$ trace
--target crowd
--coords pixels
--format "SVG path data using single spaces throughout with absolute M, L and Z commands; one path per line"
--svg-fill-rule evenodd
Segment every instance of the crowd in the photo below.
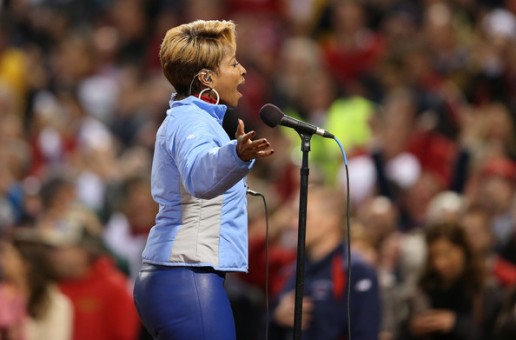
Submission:
M 351 306 L 353 339 L 385 339 L 515 339 L 516 333 L 516 1 L 512 0 L 154 0 L 0 0 L 0 339 L 55 339 L 147 339 L 132 302 L 132 284 L 141 264 L 140 255 L 158 209 L 150 194 L 149 177 L 156 131 L 163 119 L 173 89 L 162 74 L 157 51 L 168 28 L 197 19 L 232 19 L 237 25 L 238 60 L 248 71 L 240 105 L 226 114 L 223 127 L 234 137 L 238 117 L 274 146 L 275 156 L 258 160 L 248 179 L 251 189 L 264 193 L 269 209 L 270 274 L 267 291 L 265 277 L 265 216 L 261 199 L 249 197 L 250 273 L 230 275 L 226 287 L 233 303 L 238 336 L 242 339 L 262 339 L 268 322 L 272 339 L 289 339 L 292 325 L 292 277 L 296 250 L 300 139 L 295 132 L 282 128 L 270 129 L 259 120 L 260 106 L 272 102 L 286 113 L 331 131 L 342 143 L 349 159 L 349 188 L 340 149 L 333 140 L 316 137 L 311 140 L 309 210 L 307 225 L 307 298 L 303 305 L 304 329 L 311 339 L 330 339 L 346 330 L 345 300 L 346 272 L 345 244 L 352 245 L 354 272 Z M 350 240 L 346 236 L 346 202 L 350 207 Z M 269 314 L 265 310 L 266 292 L 271 302 Z

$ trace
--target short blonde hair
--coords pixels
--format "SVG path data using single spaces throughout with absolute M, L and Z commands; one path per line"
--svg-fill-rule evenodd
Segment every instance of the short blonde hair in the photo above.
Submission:
M 199 82 L 192 80 L 203 68 L 217 72 L 220 65 L 229 47 L 235 47 L 235 24 L 231 21 L 225 21 L 211 20 L 209 21 L 199 20 L 193 22 L 181 25 L 168 30 L 161 45 L 160 52 L 160 59 L 163 72 L 165 76 L 174 87 L 179 97 L 185 97 L 193 93 L 201 91 Z

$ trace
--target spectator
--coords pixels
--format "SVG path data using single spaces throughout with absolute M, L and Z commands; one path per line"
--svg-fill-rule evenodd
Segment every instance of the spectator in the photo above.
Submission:
M 23 266 L 21 256 L 15 249 L 12 244 L 4 241 L 0 244 L 0 263 L 2 271 L 2 281 L 0 284 L 0 315 L 0 334 L 2 338 L 20 339 L 25 337 L 25 333 L 24 324 L 26 316 L 26 297 L 22 291 L 22 288 L 17 281 L 23 280 L 24 272 L 21 270 Z
M 508 340 L 516 338 L 516 286 L 513 286 L 507 295 L 507 297 L 504 301 L 500 314 L 497 320 L 495 331 L 494 340 Z
M 26 104 L 25 100 L 28 84 L 28 77 L 27 62 L 24 54 L 22 50 L 14 46 L 12 46 L 9 40 L 12 35 L 14 26 L 8 24 L 11 22 L 6 14 L 0 12 L 0 85 L 6 85 L 13 98 L 12 103 L 13 104 L 12 108 L 13 112 L 17 113 L 21 116 L 25 109 Z
M 480 206 L 469 206 L 462 215 L 461 220 L 461 225 L 465 232 L 471 247 L 480 257 L 485 263 L 489 281 L 498 286 L 506 288 L 516 284 L 516 265 L 503 258 L 496 250 L 496 244 L 491 226 L 491 219 L 487 210 Z
M 20 339 L 33 340 L 44 339 L 67 340 L 72 339 L 73 312 L 71 301 L 58 290 L 49 262 L 46 250 L 38 238 L 34 228 L 26 229 L 19 229 L 15 231 L 10 241 L 5 240 L 1 241 L 0 262 L 4 278 L 4 282 L 0 286 L 0 317 L 1 339 Z
M 141 256 L 146 240 L 149 231 L 154 224 L 154 220 L 158 207 L 152 199 L 150 192 L 150 180 L 146 177 L 133 177 L 128 179 L 123 183 L 119 195 L 120 207 L 111 217 L 103 233 L 103 238 L 109 250 L 112 251 L 117 258 L 126 264 L 129 277 L 132 283 L 138 274 L 142 263 Z
M 362 204 L 357 214 L 357 219 L 363 226 L 363 233 L 370 237 L 374 252 L 375 260 L 373 264 L 378 276 L 382 305 L 381 328 L 380 340 L 395 339 L 399 324 L 404 316 L 400 308 L 405 288 L 410 282 L 410 263 L 401 257 L 409 250 L 416 239 L 416 235 L 406 235 L 398 232 L 398 212 L 394 204 L 387 197 L 377 196 Z M 412 256 L 411 260 L 417 263 L 417 256 Z M 357 244 L 352 235 L 352 246 Z M 411 255 L 415 253 L 412 250 Z
M 303 339 L 339 339 L 348 335 L 348 330 L 353 339 L 378 339 L 380 328 L 380 316 L 381 310 L 377 277 L 374 269 L 354 253 L 351 258 L 352 282 L 346 282 L 347 257 L 345 244 L 342 240 L 343 209 L 342 200 L 338 200 L 338 193 L 318 187 L 312 187 L 308 199 L 306 246 L 306 255 L 302 315 Z M 273 307 L 273 327 L 271 331 L 271 339 L 288 339 L 292 337 L 295 304 L 294 297 L 295 275 L 291 275 Z M 345 287 L 351 283 L 351 301 L 347 299 Z M 347 316 L 350 320 L 351 329 L 348 329 Z M 350 315 L 346 308 L 350 302 Z
M 376 194 L 387 197 L 400 206 L 400 192 L 414 186 L 422 171 L 420 161 L 409 151 L 410 137 L 414 132 L 415 106 L 414 97 L 409 89 L 397 89 L 385 95 L 381 112 L 377 111 L 374 116 L 370 116 L 372 108 L 367 102 L 361 104 L 357 98 L 357 105 L 350 107 L 348 111 L 353 107 L 353 113 L 362 112 L 361 122 L 365 123 L 370 122 L 371 128 L 364 126 L 362 136 L 374 135 L 367 138 L 362 137 L 361 145 L 370 147 L 370 151 L 365 154 L 350 158 L 349 167 L 356 170 L 350 172 L 350 187 L 352 203 L 358 205 Z M 339 177 L 340 183 L 345 183 L 343 166 Z M 413 226 L 402 226 L 407 230 Z M 328 126 L 329 132 L 333 130 Z
M 486 164 L 482 166 L 476 189 L 473 193 L 473 201 L 484 207 L 492 217 L 491 225 L 497 249 L 501 251 L 509 249 L 512 236 L 515 234 L 514 227 L 516 223 L 515 217 L 513 213 L 514 209 L 516 188 L 516 167 L 515 162 L 505 157 L 496 157 L 492 159 L 488 159 Z
M 370 77 L 375 64 L 378 60 L 384 48 L 381 37 L 367 27 L 368 13 L 364 5 L 361 1 L 334 1 L 330 3 L 331 13 L 332 31 L 330 31 L 329 38 L 323 40 L 322 44 L 325 58 L 330 74 L 332 74 L 348 95 L 368 96 L 365 81 Z
M 51 247 L 50 258 L 58 278 L 59 287 L 72 302 L 74 311 L 73 340 L 89 339 L 110 340 L 132 340 L 137 339 L 140 325 L 130 292 L 127 278 L 115 268 L 113 262 L 105 253 L 98 230 L 80 215 L 74 214 L 69 209 L 61 218 L 50 225 L 46 224 L 37 226 L 42 232 L 45 242 Z
M 416 289 L 409 299 L 409 315 L 403 334 L 402 339 L 469 339 L 487 339 L 491 338 L 495 320 L 500 301 L 495 291 L 486 286 L 483 267 L 478 257 L 467 242 L 466 235 L 457 223 L 442 223 L 429 226 L 425 231 L 426 243 L 428 250 L 427 260 L 425 264 Z

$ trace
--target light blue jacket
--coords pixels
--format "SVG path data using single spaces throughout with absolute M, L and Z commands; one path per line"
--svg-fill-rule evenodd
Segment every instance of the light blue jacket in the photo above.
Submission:
M 179 101 L 170 100 L 170 108 L 165 119 L 157 132 L 152 169 L 152 194 L 159 207 L 155 226 L 151 229 L 143 254 L 143 263 L 177 266 L 209 266 L 222 271 L 248 271 L 247 204 L 245 178 L 255 162 L 244 162 L 236 154 L 236 140 L 231 140 L 221 125 L 227 108 L 223 105 L 214 105 L 191 96 Z

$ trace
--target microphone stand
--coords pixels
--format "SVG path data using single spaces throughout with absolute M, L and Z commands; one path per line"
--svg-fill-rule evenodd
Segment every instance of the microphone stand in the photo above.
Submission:
M 310 143 L 312 134 L 299 133 L 302 142 L 301 149 L 303 153 L 302 158 L 302 162 L 300 172 L 300 187 L 299 210 L 298 236 L 296 272 L 295 293 L 294 326 L 294 340 L 299 340 L 301 336 L 302 308 L 304 288 L 304 272 L 305 250 L 306 228 L 307 206 L 308 184 L 309 169 L 308 166 L 308 153 L 310 150 Z

